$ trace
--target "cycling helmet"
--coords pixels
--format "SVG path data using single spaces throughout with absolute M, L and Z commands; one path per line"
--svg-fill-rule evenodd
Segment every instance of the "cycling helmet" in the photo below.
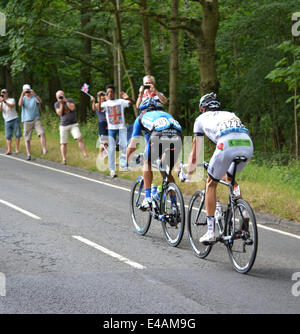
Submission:
M 216 94 L 213 92 L 210 93 L 205 95 L 201 97 L 199 104 L 200 109 L 204 112 L 206 111 L 213 110 L 217 110 L 220 108 L 221 104 L 218 100 Z

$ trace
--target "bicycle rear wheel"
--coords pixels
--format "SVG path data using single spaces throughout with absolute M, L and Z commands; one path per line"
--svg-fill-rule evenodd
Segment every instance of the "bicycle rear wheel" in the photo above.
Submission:
M 189 204 L 187 224 L 188 228 L 189 240 L 192 247 L 197 256 L 201 258 L 205 258 L 210 252 L 212 248 L 212 245 L 205 245 L 198 240 L 207 232 L 207 225 L 205 209 L 205 191 L 197 191 L 193 195 Z
M 185 221 L 185 209 L 183 197 L 181 192 L 178 186 L 174 183 L 169 183 L 166 189 L 162 192 L 161 207 L 161 213 L 162 227 L 168 244 L 174 247 L 178 246 L 182 239 L 184 233 Z
M 255 261 L 258 245 L 258 236 L 256 220 L 254 213 L 250 205 L 246 201 L 242 199 L 238 199 L 234 207 L 235 219 L 235 228 L 231 242 L 228 242 L 227 247 L 230 259 L 236 271 L 244 274 L 248 272 L 252 267 Z M 233 226 L 233 219 L 231 215 L 230 223 L 227 229 L 229 236 L 232 232 Z
M 132 186 L 131 193 L 130 202 L 130 206 L 132 222 L 137 233 L 141 235 L 145 235 L 148 231 L 150 226 L 152 217 L 150 212 L 148 211 L 143 211 L 139 209 L 139 207 L 143 201 L 145 197 L 144 188 L 144 182 L 142 177 L 138 177 L 134 182 Z

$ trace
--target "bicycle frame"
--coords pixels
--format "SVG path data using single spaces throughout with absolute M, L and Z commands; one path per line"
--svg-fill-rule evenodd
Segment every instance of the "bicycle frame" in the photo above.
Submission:
M 161 214 L 161 210 L 163 198 L 163 196 L 161 196 L 159 200 L 159 201 L 154 198 L 153 197 L 152 202 L 153 204 L 151 213 L 153 218 L 161 221 L 163 219 L 163 215 Z M 170 172 L 168 167 L 167 170 L 165 170 L 163 174 L 162 189 L 161 194 L 163 194 L 165 189 L 167 189 L 167 187 L 169 183 L 168 178 Z M 158 166 L 154 166 L 152 167 L 156 167 Z

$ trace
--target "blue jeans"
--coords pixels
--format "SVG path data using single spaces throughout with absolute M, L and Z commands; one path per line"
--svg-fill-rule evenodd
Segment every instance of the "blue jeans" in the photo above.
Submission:
M 119 141 L 120 153 L 124 156 L 126 155 L 127 141 L 127 129 L 125 128 L 126 129 L 114 130 L 108 129 L 108 139 L 109 165 L 110 171 L 115 170 L 115 158 L 116 144 L 116 140 L 117 136 L 119 137 Z
M 11 140 L 13 136 L 14 133 L 16 138 L 20 138 L 22 135 L 19 120 L 20 119 L 16 118 L 10 121 L 5 122 L 5 128 L 6 138 L 7 140 Z

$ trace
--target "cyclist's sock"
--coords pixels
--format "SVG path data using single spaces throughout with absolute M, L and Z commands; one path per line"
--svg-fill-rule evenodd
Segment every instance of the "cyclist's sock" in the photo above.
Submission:
M 215 222 L 214 216 L 207 216 L 207 220 L 208 230 L 210 232 L 214 232 L 214 228 Z
M 177 203 L 176 195 L 174 196 L 170 196 L 171 203 L 172 205 L 176 205 Z
M 145 196 L 147 199 L 151 199 L 151 188 L 145 188 Z

